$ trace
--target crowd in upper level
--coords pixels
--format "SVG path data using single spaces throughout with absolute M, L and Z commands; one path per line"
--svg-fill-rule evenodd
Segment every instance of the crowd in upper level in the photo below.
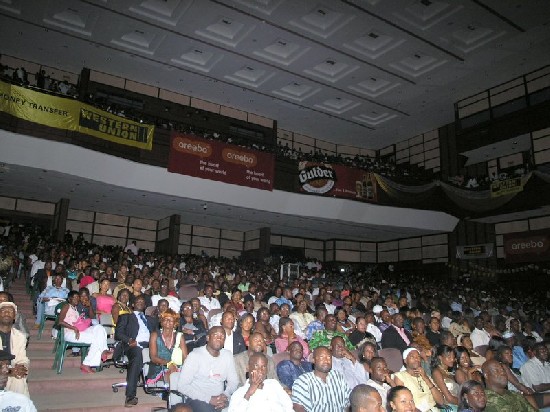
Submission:
M 438 174 L 413 164 L 397 164 L 392 155 L 385 159 L 359 155 L 349 156 L 338 153 L 332 153 L 313 148 L 304 152 L 301 147 L 293 148 L 286 144 L 274 144 L 264 141 L 257 141 L 246 137 L 210 130 L 181 121 L 148 114 L 136 107 L 119 102 L 115 103 L 106 96 L 102 95 L 88 94 L 84 101 L 110 113 L 142 123 L 154 124 L 158 127 L 168 130 L 172 130 L 256 150 L 275 153 L 278 158 L 285 158 L 294 160 L 320 162 L 343 165 L 383 175 L 404 184 L 416 185 L 432 181 L 438 178 Z M 24 67 L 14 68 L 0 64 L 0 78 L 5 81 L 57 95 L 78 98 L 78 85 L 72 84 L 66 80 L 51 78 L 42 68 L 35 74 L 29 75 Z M 490 188 L 492 182 L 524 176 L 532 167 L 528 163 L 489 175 L 470 175 L 461 174 L 447 178 L 447 182 L 464 189 L 473 190 L 486 190 Z
M 57 313 L 59 330 L 67 341 L 87 343 L 91 346 L 81 366 L 82 373 L 100 373 L 102 363 L 127 355 L 126 407 L 138 404 L 137 383 L 145 362 L 148 366 L 146 386 L 166 382 L 182 394 L 185 404 L 173 410 L 216 411 L 228 407 L 230 411 L 259 410 L 259 405 L 270 403 L 276 411 L 342 411 L 351 404 L 351 410 L 382 411 L 409 411 L 412 404 L 421 411 L 501 411 L 502 405 L 514 405 L 514 411 L 530 411 L 550 406 L 548 392 L 550 385 L 547 345 L 550 339 L 550 293 L 536 284 L 510 290 L 504 284 L 476 281 L 466 277 L 448 279 L 443 285 L 440 277 L 383 272 L 377 266 L 343 273 L 315 261 L 302 266 L 297 278 L 281 278 L 279 264 L 189 255 L 167 256 L 143 252 L 136 241 L 122 247 L 92 245 L 68 232 L 63 242 L 53 242 L 29 228 L 13 226 L 1 242 L 3 278 L 25 276 L 35 296 L 38 328 L 45 313 Z M 17 373 L 8 380 L 8 389 L 26 394 L 27 363 L 21 354 L 12 361 Z M 97 321 L 108 314 L 116 325 L 114 337 L 119 343 L 113 351 L 107 344 L 107 331 Z M 18 329 L 14 311 L 7 318 Z M 20 330 L 13 336 L 25 336 L 26 330 Z M 402 409 L 401 400 L 409 406 Z
M 278 157 L 302 161 L 315 161 L 343 165 L 381 174 L 388 177 L 415 183 L 433 180 L 433 174 L 418 167 L 406 165 L 396 165 L 392 159 L 386 161 L 365 156 L 344 156 L 340 154 L 324 152 L 312 148 L 309 152 L 302 152 L 301 148 L 293 149 L 286 145 L 277 145 L 269 143 L 266 138 L 262 141 L 194 126 L 187 122 L 147 114 L 142 110 L 130 104 L 124 104 L 122 98 L 119 102 L 114 102 L 102 93 L 85 95 L 84 102 L 113 114 L 139 122 L 152 124 L 167 130 L 173 130 L 184 133 L 260 151 L 275 153 Z M 70 83 L 66 80 L 55 79 L 46 74 L 45 70 L 41 69 L 38 73 L 29 76 L 24 67 L 14 68 L 6 66 L 0 66 L 0 79 L 25 87 L 31 87 L 49 93 L 69 97 L 78 98 L 78 85 Z

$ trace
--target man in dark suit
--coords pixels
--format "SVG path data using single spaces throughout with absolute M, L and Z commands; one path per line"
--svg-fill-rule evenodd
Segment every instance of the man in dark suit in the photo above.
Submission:
M 404 323 L 404 319 L 402 313 L 398 313 L 393 315 L 392 320 L 392 325 L 385 330 L 382 334 L 381 342 L 382 348 L 394 348 L 398 349 L 402 353 L 408 347 L 409 347 L 413 339 L 411 334 L 403 327 Z
M 47 282 L 49 277 L 54 275 L 54 272 L 52 268 L 52 262 L 49 260 L 47 260 L 44 265 L 44 269 L 38 269 L 34 277 L 34 282 L 36 289 L 39 293 L 43 291 L 47 286 Z
M 224 348 L 230 350 L 234 356 L 243 352 L 247 349 L 244 339 L 241 333 L 233 330 L 235 325 L 235 314 L 230 311 L 225 311 L 222 316 L 221 325 L 224 329 L 226 333 L 226 337 L 224 345 Z
M 136 395 L 137 385 L 140 373 L 143 366 L 143 361 L 142 348 L 149 348 L 149 337 L 151 329 L 154 325 L 152 319 L 144 315 L 146 304 L 144 296 L 140 295 L 135 298 L 133 305 L 134 313 L 121 315 L 118 320 L 115 330 L 115 339 L 121 343 L 113 357 L 117 358 L 125 354 L 128 358 L 127 381 L 125 406 L 135 406 L 138 402 Z

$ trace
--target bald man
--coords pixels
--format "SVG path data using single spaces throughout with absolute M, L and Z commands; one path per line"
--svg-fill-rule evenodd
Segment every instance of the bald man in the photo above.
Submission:
M 351 407 L 350 412 L 384 412 L 385 410 L 382 403 L 382 399 L 380 395 L 376 389 L 372 387 L 365 384 L 360 384 L 355 387 L 352 391 L 350 397 L 350 405 Z
M 314 371 L 303 374 L 295 380 L 292 389 L 292 399 L 295 412 L 310 412 L 341 411 L 349 405 L 350 388 L 342 373 L 332 370 L 332 352 L 327 348 L 322 346 L 315 349 L 313 353 L 313 358 L 315 367 Z
M 485 378 L 487 403 L 485 412 L 535 412 L 537 411 L 521 394 L 512 392 L 507 389 L 508 380 L 506 371 L 501 363 L 495 360 L 489 360 L 484 363 L 482 367 L 482 371 Z
M 179 392 L 188 397 L 186 403 L 196 412 L 216 412 L 228 406 L 231 395 L 237 389 L 238 379 L 232 353 L 223 348 L 226 335 L 223 327 L 217 326 L 210 329 L 207 336 L 207 344 L 192 351 L 186 359 L 179 375 L 176 387 Z

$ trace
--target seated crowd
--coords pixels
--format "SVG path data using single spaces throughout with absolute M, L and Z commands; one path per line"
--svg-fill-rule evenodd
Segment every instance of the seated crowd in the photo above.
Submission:
M 128 362 L 125 406 L 137 405 L 137 385 L 146 358 L 151 359 L 145 383 L 151 385 L 162 380 L 181 393 L 183 404 L 173 408 L 180 411 L 257 411 L 268 405 L 272 411 L 379 411 L 532 411 L 550 406 L 550 364 L 548 360 L 550 325 L 546 292 L 509 291 L 497 285 L 491 290 L 470 285 L 462 278 L 443 287 L 436 279 L 395 275 L 388 281 L 372 271 L 344 276 L 318 266 L 302 271 L 299 278 L 281 280 L 275 265 L 200 256 L 158 256 L 140 251 L 135 242 L 123 248 L 92 246 L 67 234 L 65 243 L 34 242 L 13 238 L 1 247 L 2 254 L 27 257 L 23 272 L 14 267 L 13 273 L 26 273 L 35 292 L 37 307 L 36 326 L 47 313 L 58 313 L 58 323 L 66 340 L 91 344 L 81 367 L 82 373 L 100 373 L 103 362 L 126 355 Z M 26 376 L 30 365 L 25 353 L 26 333 L 16 323 L 17 308 L 8 293 L 0 294 L 0 337 L 4 343 L 8 333 L 11 347 L 2 346 L 14 356 L 6 388 L 27 395 Z M 102 315 L 111 315 L 115 324 L 115 349 L 107 347 L 106 330 L 97 322 Z

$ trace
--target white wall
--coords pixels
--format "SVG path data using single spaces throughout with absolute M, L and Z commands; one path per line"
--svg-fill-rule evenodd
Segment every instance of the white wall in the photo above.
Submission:
M 442 212 L 390 207 L 368 204 L 342 199 L 319 197 L 313 203 L 310 196 L 276 190 L 271 192 L 171 173 L 165 169 L 148 165 L 138 165 L 134 162 L 69 144 L 50 141 L 0 130 L 0 162 L 56 171 L 123 187 L 242 207 L 252 207 L 258 210 L 298 216 L 322 218 L 357 224 L 370 224 L 379 226 L 404 227 L 432 231 L 451 232 L 459 220 L 454 217 Z

